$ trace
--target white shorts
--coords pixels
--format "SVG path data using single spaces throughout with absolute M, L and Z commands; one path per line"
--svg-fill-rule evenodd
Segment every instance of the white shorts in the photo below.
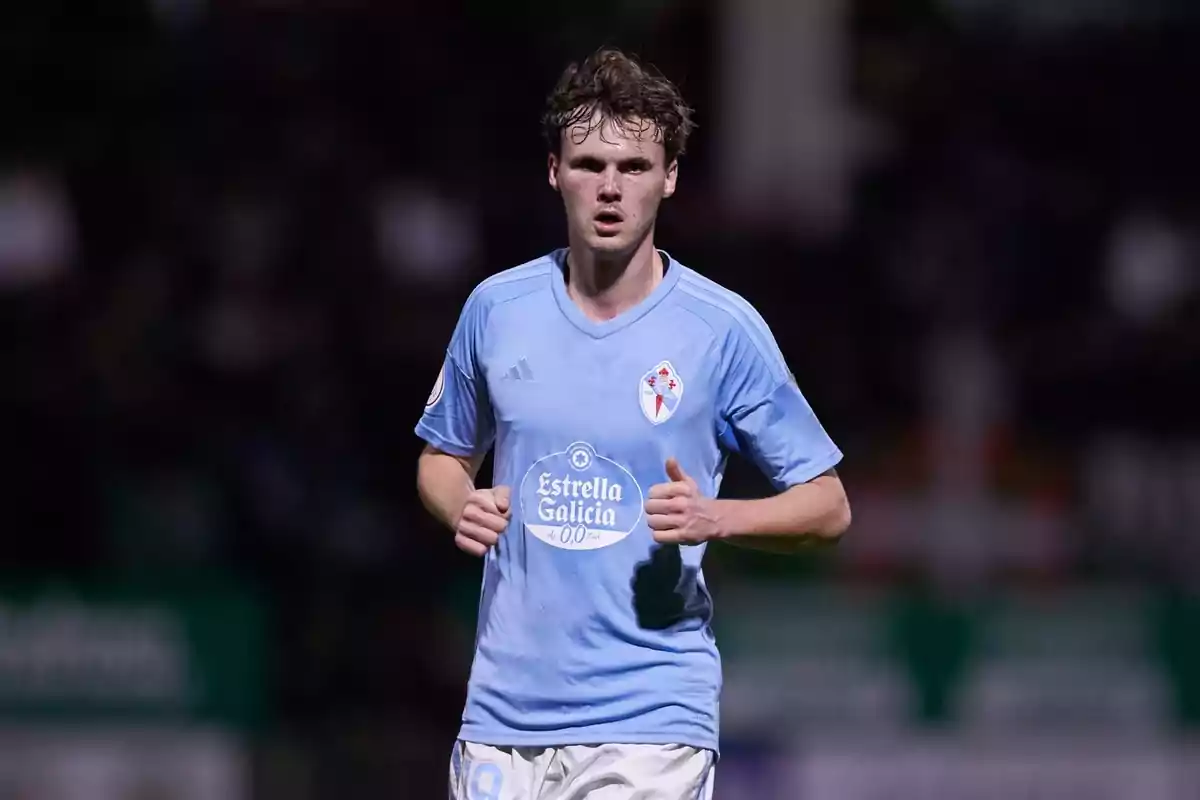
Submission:
M 636 800 L 712 800 L 715 756 L 711 751 L 680 745 L 630 745 L 568 746 L 555 748 L 496 747 L 460 741 L 456 743 L 451 759 L 449 800 Z

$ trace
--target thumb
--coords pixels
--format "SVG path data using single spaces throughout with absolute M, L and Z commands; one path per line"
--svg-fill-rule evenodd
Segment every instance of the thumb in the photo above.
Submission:
M 667 459 L 666 464 L 666 473 L 669 479 L 674 482 L 685 482 L 689 479 L 676 458 L 672 457 Z
M 507 514 L 510 508 L 511 492 L 510 487 L 506 486 L 498 486 L 493 489 L 493 497 L 498 511 L 502 514 Z

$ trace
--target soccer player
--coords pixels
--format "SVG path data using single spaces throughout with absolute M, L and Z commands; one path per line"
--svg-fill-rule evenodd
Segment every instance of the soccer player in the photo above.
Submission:
M 673 84 L 618 50 L 605 49 L 566 70 L 550 97 L 544 123 L 549 145 L 548 179 L 564 202 L 569 246 L 483 280 L 467 299 L 416 432 L 427 444 L 419 459 L 418 489 L 425 506 L 452 531 L 458 548 L 484 559 L 476 647 L 461 730 L 451 757 L 450 796 L 456 800 L 693 800 L 710 796 L 718 747 L 719 657 L 710 625 L 712 602 L 700 567 L 707 541 L 719 540 L 784 552 L 839 537 L 850 523 L 848 500 L 833 468 L 842 458 L 798 388 L 765 322 L 747 302 L 654 247 L 658 205 L 675 192 L 680 158 L 693 125 L 690 111 Z M 715 499 L 730 452 L 743 453 L 771 480 L 779 494 L 759 500 Z M 481 459 L 495 447 L 492 489 L 475 486 Z

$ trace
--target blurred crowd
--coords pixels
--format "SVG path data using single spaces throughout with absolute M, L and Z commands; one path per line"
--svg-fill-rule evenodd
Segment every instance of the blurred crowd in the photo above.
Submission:
M 289 13 L 267 5 L 104 4 L 108 36 L 58 28 L 52 11 L 17 10 L 5 31 L 6 126 L 0 146 L 0 408 L 5 424 L 4 565 L 13 570 L 168 574 L 208 570 L 240 576 L 270 592 L 280 635 L 280 711 L 319 732 L 332 715 L 419 720 L 439 755 L 453 735 L 477 572 L 422 513 L 414 492 L 415 424 L 462 302 L 476 280 L 562 244 L 556 199 L 545 186 L 539 104 L 565 59 L 591 47 L 587 19 L 553 39 L 533 2 L 512 36 L 496 36 L 492 11 L 457 2 L 411 12 L 387 3 Z M 1200 457 L 1194 365 L 1200 363 L 1198 119 L 1187 111 L 1200 53 L 1178 30 L 1098 29 L 1059 34 L 963 27 L 935 11 L 856 11 L 851 22 L 853 102 L 880 132 L 878 148 L 857 167 L 850 213 L 839 230 L 820 237 L 722 224 L 712 133 L 721 105 L 714 57 L 715 9 L 665 2 L 622 24 L 640 51 L 678 79 L 699 109 L 700 133 L 684 164 L 681 198 L 667 207 L 659 238 L 672 254 L 748 297 L 766 316 L 808 397 L 848 456 L 843 469 L 857 523 L 827 567 L 842 580 L 931 581 L 962 589 L 1012 581 L 1136 578 L 1193 586 L 1200 577 Z M 762 561 L 714 550 L 717 581 L 751 580 Z M 762 487 L 742 465 L 727 484 L 735 495 Z

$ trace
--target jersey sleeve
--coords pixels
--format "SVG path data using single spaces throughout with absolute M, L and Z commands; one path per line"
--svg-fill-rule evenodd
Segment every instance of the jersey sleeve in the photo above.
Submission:
M 480 354 L 483 329 L 486 322 L 483 304 L 477 294 L 473 294 L 464 305 L 436 380 L 416 429 L 416 434 L 437 449 L 456 456 L 469 457 L 486 453 L 492 446 L 494 435 L 494 421 L 485 379 L 480 366 Z
M 722 356 L 723 374 L 718 405 L 720 417 L 718 423 L 722 445 L 748 458 L 771 482 L 777 492 L 812 480 L 841 462 L 842 453 L 828 435 L 796 383 L 767 325 L 754 311 L 744 325 L 737 326 L 726 336 Z

